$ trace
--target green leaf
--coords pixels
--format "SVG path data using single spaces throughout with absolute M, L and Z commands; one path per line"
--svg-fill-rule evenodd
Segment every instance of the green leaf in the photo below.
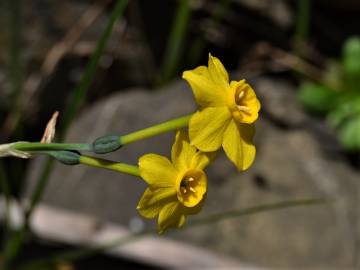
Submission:
M 343 67 L 344 79 L 344 83 L 350 90 L 355 91 L 360 91 L 360 37 L 352 37 L 347 40 L 344 45 L 343 50 Z
M 360 150 L 360 96 L 348 95 L 346 102 L 345 100 L 333 111 L 328 115 L 328 120 L 333 127 L 337 129 L 338 133 L 338 137 L 341 144 L 345 149 L 351 151 Z
M 339 98 L 338 105 L 334 110 L 329 113 L 328 117 L 327 117 L 330 124 L 335 128 L 340 128 L 340 126 L 344 124 L 349 120 L 350 120 L 354 117 L 358 117 L 360 114 L 360 97 L 354 96 L 353 94 L 351 95 L 344 95 Z
M 344 71 L 347 73 L 360 75 L 360 37 L 352 37 L 347 40 L 344 45 L 343 50 L 343 59 Z
M 338 101 L 339 93 L 325 86 L 318 84 L 311 83 L 307 83 L 300 86 L 298 97 L 300 101 L 305 107 L 305 108 L 314 113 L 324 114 L 330 111 L 336 107 Z
M 340 142 L 344 148 L 350 151 L 353 151 L 360 150 L 360 114 L 356 116 L 358 117 L 354 117 L 341 126 L 338 134 Z

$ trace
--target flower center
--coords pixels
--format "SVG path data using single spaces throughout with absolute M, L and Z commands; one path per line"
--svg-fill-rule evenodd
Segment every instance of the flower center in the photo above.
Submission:
M 235 92 L 235 101 L 236 107 L 238 111 L 243 112 L 249 114 L 251 113 L 251 111 L 249 107 L 245 105 L 244 99 L 246 94 L 246 86 L 244 85 L 239 87 L 238 87 Z
M 191 176 L 183 179 L 182 180 L 180 184 L 180 191 L 184 194 L 188 193 L 186 192 L 191 192 L 196 193 L 195 184 L 195 178 Z
M 201 170 L 190 169 L 183 174 L 181 178 L 178 182 L 177 189 L 177 196 L 179 201 L 185 206 L 189 207 L 193 207 L 197 205 L 201 200 L 206 192 L 207 188 L 207 179 L 205 173 Z
M 229 108 L 231 113 L 233 117 L 237 122 L 242 123 L 247 119 L 252 116 L 254 112 L 250 106 L 249 99 L 249 85 L 245 83 L 240 83 L 233 91 L 229 97 L 230 97 L 229 104 Z

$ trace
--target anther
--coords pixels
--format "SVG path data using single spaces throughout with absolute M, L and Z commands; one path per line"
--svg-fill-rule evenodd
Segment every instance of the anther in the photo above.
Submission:
M 250 108 L 246 106 L 238 105 L 237 104 L 237 108 L 241 111 L 247 112 L 250 113 Z
M 188 190 L 184 187 L 181 187 L 181 191 L 185 194 L 187 191 Z
M 196 192 L 195 188 L 191 187 L 189 187 L 190 191 L 192 191 L 194 194 Z
M 193 182 L 195 179 L 193 177 L 189 177 L 188 180 L 188 182 Z
M 241 99 L 245 94 L 245 92 L 244 91 L 240 91 L 238 95 L 238 99 Z

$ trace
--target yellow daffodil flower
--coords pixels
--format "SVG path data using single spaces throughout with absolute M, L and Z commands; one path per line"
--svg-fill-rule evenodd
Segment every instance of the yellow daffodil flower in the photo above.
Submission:
M 255 158 L 256 149 L 253 143 L 253 139 L 255 132 L 254 122 L 257 120 L 260 107 L 260 103 L 257 98 L 253 89 L 243 80 L 229 82 L 229 77 L 227 72 L 218 58 L 214 57 L 209 54 L 208 67 L 204 66 L 200 66 L 192 70 L 183 72 L 183 78 L 190 84 L 196 100 L 201 109 L 191 117 L 189 124 L 189 135 L 191 144 L 197 147 L 200 151 L 207 152 L 216 151 L 222 146 L 227 156 L 236 166 L 240 170 L 245 170 L 251 165 Z
M 196 214 L 200 211 L 204 202 L 207 189 L 207 177 L 203 170 L 209 164 L 210 160 L 214 153 L 202 153 L 189 144 L 188 138 L 185 132 L 179 131 L 176 136 L 175 142 L 172 147 L 171 156 L 171 161 L 165 157 L 155 154 L 146 154 L 139 159 L 139 168 L 141 177 L 147 182 L 149 186 L 144 193 L 137 207 L 137 209 L 142 216 L 150 219 L 158 216 L 158 232 L 161 233 L 168 228 L 181 227 L 185 222 L 186 215 Z

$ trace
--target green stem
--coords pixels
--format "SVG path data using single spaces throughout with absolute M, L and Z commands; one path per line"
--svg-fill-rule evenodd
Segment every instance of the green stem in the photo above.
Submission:
M 151 137 L 164 133 L 174 130 L 182 128 L 188 125 L 189 120 L 192 115 L 185 115 L 187 116 L 180 117 L 160 124 L 131 133 L 127 134 L 128 135 L 120 136 L 119 138 L 121 145 L 123 145 L 148 138 Z
M 188 53 L 188 66 L 194 66 L 198 65 L 200 57 L 202 56 L 208 42 L 207 37 L 207 31 L 202 31 L 196 38 L 192 43 Z M 218 1 L 217 5 L 214 11 L 209 19 L 212 26 L 213 24 L 215 28 L 218 28 L 219 24 L 225 16 L 226 15 L 232 1 L 233 0 L 220 0 L 222 1 Z
M 82 144 L 56 143 L 49 143 L 29 142 L 18 142 L 12 147 L 18 150 L 25 151 L 41 151 L 62 150 L 68 150 L 87 151 L 91 151 L 92 149 L 92 145 L 90 144 Z
M 47 182 L 46 180 L 52 169 L 53 163 L 54 165 L 54 160 L 52 159 L 48 159 L 40 177 L 40 181 L 38 182 L 36 187 L 34 191 L 31 195 L 30 201 L 30 205 L 28 209 L 26 209 L 25 216 L 25 224 L 23 228 L 26 231 L 29 226 L 30 219 L 34 209 L 40 200 L 44 191 L 46 187 Z
M 21 28 L 22 24 L 21 15 L 21 0 L 8 0 L 10 34 L 9 39 L 10 59 L 9 72 L 9 76 L 11 83 L 12 90 L 11 97 L 11 101 L 12 107 L 6 122 L 6 128 L 10 129 L 7 132 L 9 137 L 16 128 L 18 124 L 21 117 L 22 102 L 23 86 L 23 69 L 21 49 Z
M 187 31 L 189 19 L 191 14 L 191 9 L 190 5 L 189 0 L 183 0 L 179 1 L 174 21 L 172 27 L 164 57 L 164 61 L 160 78 L 159 85 L 165 83 L 171 79 L 176 71 L 178 67 L 181 57 L 182 53 L 182 49 Z
M 297 38 L 299 38 L 303 40 L 306 40 L 308 36 L 309 31 L 310 15 L 310 0 L 299 0 L 298 2 L 298 6 L 296 22 L 296 34 Z
M 10 211 L 11 191 L 7 175 L 6 174 L 4 165 L 2 161 L 0 161 L 0 183 L 2 191 L 5 197 L 5 205 L 4 224 L 4 235 L 5 235 L 4 239 L 6 239 L 7 235 L 6 235 L 9 231 L 9 221 Z
M 265 212 L 273 210 L 277 210 L 294 207 L 310 205 L 320 204 L 332 202 L 332 200 L 328 198 L 311 198 L 309 199 L 298 199 L 279 202 L 264 204 L 247 208 L 231 210 L 220 213 L 210 215 L 200 218 L 194 220 L 187 225 L 191 227 L 209 224 L 223 220 L 245 216 L 258 213 Z
M 9 40 L 10 42 L 9 46 L 10 52 L 9 54 L 10 58 L 10 63 L 9 68 L 10 74 L 10 78 L 12 82 L 13 91 L 12 94 L 15 102 L 21 93 L 22 87 L 22 64 L 20 51 L 21 39 L 21 4 L 19 0 L 8 0 L 9 14 L 10 36 Z
M 296 19 L 295 40 L 294 39 L 295 45 L 295 51 L 297 55 L 301 55 L 303 51 L 303 44 L 307 41 L 309 33 L 310 27 L 310 22 L 311 4 L 310 0 L 299 0 L 298 3 Z
M 136 166 L 123 163 L 120 163 L 111 161 L 104 159 L 87 156 L 81 156 L 79 160 L 81 164 L 93 167 L 106 169 L 135 176 L 140 177 L 140 175 L 139 168 Z

